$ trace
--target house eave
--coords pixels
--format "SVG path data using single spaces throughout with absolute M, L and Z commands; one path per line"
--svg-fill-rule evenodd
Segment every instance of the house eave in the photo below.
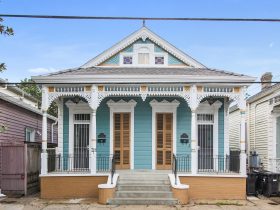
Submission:
M 7 96 L 6 94 L 0 93 L 0 99 L 1 99 L 15 105 L 24 109 L 40 115 L 43 115 L 43 112 L 39 109 L 37 109 L 19 100 L 15 99 L 12 97 Z M 57 120 L 57 118 L 53 116 L 48 114 L 47 117 L 52 120 L 55 121 Z
M 252 77 L 243 77 L 233 78 L 229 76 L 206 76 L 196 75 L 198 76 L 190 75 L 121 75 L 123 76 L 117 75 L 96 75 L 92 76 L 84 75 L 77 76 L 79 75 L 71 76 L 66 75 L 62 77 L 56 77 L 52 76 L 50 77 L 46 77 L 36 76 L 31 78 L 36 82 L 43 84 L 52 84 L 57 83 L 64 84 L 71 83 L 76 84 L 74 83 L 89 84 L 105 84 L 114 83 L 112 84 L 121 83 L 130 84 L 141 83 L 139 84 L 146 83 L 204 83 L 223 83 L 223 85 L 230 85 L 234 84 L 237 86 L 247 86 L 254 82 L 256 78 Z

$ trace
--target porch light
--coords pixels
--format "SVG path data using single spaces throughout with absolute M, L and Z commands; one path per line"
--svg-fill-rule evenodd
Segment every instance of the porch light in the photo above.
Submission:
M 106 135 L 104 133 L 100 133 L 98 136 L 98 141 L 97 139 L 98 143 L 103 143 L 103 145 L 106 141 Z
M 185 133 L 183 133 L 180 137 L 180 142 L 183 143 L 187 143 L 185 144 L 189 143 L 189 138 L 187 134 Z
M 72 100 L 75 104 L 78 104 L 80 101 L 81 100 L 79 96 L 75 96 Z

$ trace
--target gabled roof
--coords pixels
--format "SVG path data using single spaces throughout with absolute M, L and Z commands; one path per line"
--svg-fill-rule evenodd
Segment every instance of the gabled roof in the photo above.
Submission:
M 116 54 L 130 45 L 139 39 L 146 40 L 147 38 L 151 40 L 153 42 L 158 45 L 172 55 L 187 64 L 188 64 L 193 67 L 198 68 L 205 68 L 205 66 L 194 59 L 171 44 L 144 26 L 138 30 L 125 38 L 110 48 L 106 50 L 94 58 L 88 61 L 88 62 L 81 66 L 81 68 L 86 68 L 96 66 L 100 64 Z

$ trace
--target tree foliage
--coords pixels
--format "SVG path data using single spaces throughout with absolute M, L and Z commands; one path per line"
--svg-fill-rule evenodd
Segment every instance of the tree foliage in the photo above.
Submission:
M 41 107 L 41 100 L 42 94 L 41 90 L 37 85 L 32 79 L 25 78 L 24 80 L 21 80 L 20 84 L 17 86 L 34 97 L 38 100 L 38 106 Z M 54 103 L 52 103 L 49 108 L 48 110 L 48 114 L 52 115 L 56 117 L 57 115 L 57 105 Z
M 0 20 L 0 35 L 5 35 L 9 36 L 14 35 L 14 33 L 13 29 L 9 27 L 2 24 L 1 23 L 2 21 L 3 23 L 3 19 L 1 17 Z M 0 63 L 0 72 L 4 72 L 2 71 L 6 70 L 6 66 L 5 63 Z

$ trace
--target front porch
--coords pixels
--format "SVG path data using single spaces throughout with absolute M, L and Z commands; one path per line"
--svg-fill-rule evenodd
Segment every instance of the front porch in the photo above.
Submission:
M 245 105 L 244 90 L 238 87 L 222 87 L 170 85 L 104 85 L 97 86 L 89 86 L 43 87 L 43 109 L 47 109 L 53 101 L 57 102 L 59 125 L 58 148 L 53 152 L 48 154 L 44 143 L 46 138 L 45 132 L 46 126 L 43 122 L 43 146 L 41 175 L 46 175 L 51 173 L 72 174 L 88 173 L 92 175 L 99 173 L 111 174 L 114 166 L 118 169 L 147 169 L 158 170 L 167 169 L 179 173 L 196 175 L 203 174 L 227 174 L 246 175 L 246 166 L 245 143 L 242 139 L 240 143 L 240 152 L 230 151 L 228 133 L 228 106 L 234 100 L 240 107 Z M 245 126 L 244 111 L 242 111 L 241 134 L 241 140 L 245 135 Z

